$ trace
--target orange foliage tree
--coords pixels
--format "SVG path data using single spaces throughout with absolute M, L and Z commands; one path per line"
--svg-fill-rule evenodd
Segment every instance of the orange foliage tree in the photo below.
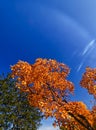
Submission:
M 86 105 L 82 102 L 77 102 L 69 101 L 67 97 L 71 94 L 75 93 L 74 92 L 74 84 L 68 80 L 67 79 L 68 73 L 69 75 L 70 70 L 68 66 L 62 63 L 60 63 L 55 60 L 38 58 L 34 64 L 30 64 L 26 62 L 20 61 L 18 63 L 11 67 L 12 73 L 12 77 L 17 79 L 17 84 L 16 84 L 19 89 L 24 92 L 27 93 L 28 97 L 28 102 L 29 100 L 30 105 L 37 107 L 43 112 L 45 117 L 55 117 L 55 120 L 53 124 L 54 126 L 58 126 L 62 129 L 73 130 L 96 130 L 96 105 L 93 106 L 92 110 L 89 110 Z M 89 93 L 89 94 L 93 94 L 95 101 L 96 99 L 96 69 L 86 68 L 86 72 L 84 74 L 80 83 L 82 87 L 87 88 Z

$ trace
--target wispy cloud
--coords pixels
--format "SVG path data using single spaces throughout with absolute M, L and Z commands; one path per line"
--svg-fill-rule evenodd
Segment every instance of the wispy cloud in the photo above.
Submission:
M 55 128 L 51 126 L 43 126 L 38 129 L 39 130 L 59 130 L 59 128 Z

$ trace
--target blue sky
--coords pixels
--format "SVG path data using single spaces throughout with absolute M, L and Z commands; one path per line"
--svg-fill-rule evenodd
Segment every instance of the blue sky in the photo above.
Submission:
M 96 40 L 96 0 L 70 0 L 72 1 L 66 0 L 13 0 L 0 0 L 0 63 L 1 61 L 0 68 L 0 73 L 5 72 L 5 73 L 10 72 L 10 65 L 15 64 L 18 60 L 22 60 L 27 61 L 34 64 L 35 59 L 39 57 L 46 58 L 56 59 L 57 61 L 62 62 L 66 64 L 71 68 L 71 72 L 68 78 L 75 83 L 76 88 L 75 89 L 75 96 L 71 100 L 83 100 L 90 107 L 89 103 L 92 96 L 89 97 L 85 89 L 81 89 L 79 85 L 79 81 L 84 71 L 86 66 L 96 67 Z M 46 127 L 47 129 L 54 130 L 51 127 L 51 119 L 43 122 L 42 130 Z

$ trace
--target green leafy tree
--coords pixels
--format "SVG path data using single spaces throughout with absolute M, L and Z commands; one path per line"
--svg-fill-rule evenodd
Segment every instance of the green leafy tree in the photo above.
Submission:
M 22 93 L 17 89 L 15 84 L 15 80 L 11 79 L 10 75 L 8 75 L 4 77 L 4 75 L 0 76 L 0 130 L 7 130 L 9 129 L 18 130 L 16 129 L 21 130 L 25 129 L 28 130 L 37 130 L 37 128 L 41 125 L 40 123 L 42 116 L 41 112 L 36 108 L 30 106 L 26 98 L 27 95 L 23 93 Z

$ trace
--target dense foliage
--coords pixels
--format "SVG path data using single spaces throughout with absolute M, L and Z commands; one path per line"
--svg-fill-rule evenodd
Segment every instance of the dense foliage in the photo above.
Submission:
M 18 63 L 11 67 L 12 71 L 12 77 L 17 79 L 17 87 L 23 92 L 28 94 L 27 98 L 31 106 L 33 105 L 33 106 L 37 107 L 44 113 L 45 117 L 55 117 L 54 127 L 58 125 L 62 130 L 96 130 L 96 105 L 95 103 L 91 110 L 89 110 L 85 104 L 81 101 L 80 102 L 74 101 L 68 101 L 67 98 L 70 94 L 74 92 L 74 84 L 71 82 L 67 80 L 67 77 L 70 71 L 70 70 L 67 65 L 60 63 L 55 60 L 50 60 L 38 58 L 34 64 L 30 64 L 26 62 L 20 61 Z M 93 95 L 94 97 L 94 102 L 96 99 L 96 69 L 86 68 L 86 72 L 84 74 L 80 83 L 82 87 L 87 88 L 89 93 Z
M 10 128 L 11 129 L 16 130 L 20 130 L 24 129 L 28 130 L 32 129 L 30 130 L 37 130 L 37 129 L 40 125 L 40 123 L 42 116 L 40 111 L 36 108 L 30 106 L 26 98 L 26 94 L 24 93 L 22 93 L 18 90 L 20 89 L 17 89 L 15 84 L 15 80 L 11 80 L 13 79 L 9 76 L 11 75 L 5 76 L 2 75 L 0 78 L 0 130 L 6 130 Z

